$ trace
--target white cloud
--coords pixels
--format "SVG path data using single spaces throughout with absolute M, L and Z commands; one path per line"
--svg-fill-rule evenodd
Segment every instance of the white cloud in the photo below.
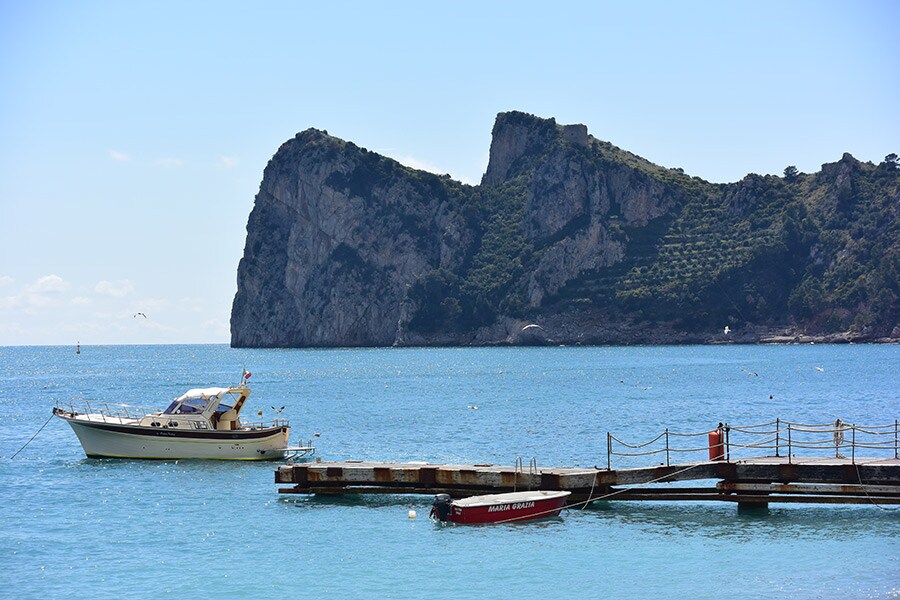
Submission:
M 0 286 L 4 286 L 13 284 L 15 281 L 12 277 L 8 276 L 0 276 Z
M 130 156 L 126 153 L 114 150 L 109 150 L 109 156 L 113 161 L 120 162 L 127 162 L 130 160 Z
M 88 297 L 79 296 L 71 299 L 70 303 L 74 305 L 86 305 L 91 304 L 91 301 Z
M 103 280 L 97 283 L 94 290 L 99 294 L 120 298 L 129 294 L 134 290 L 134 286 L 130 280 L 121 280 L 113 282 Z
M 0 309 L 6 310 L 7 309 L 13 309 L 22 306 L 24 301 L 24 297 L 21 293 L 20 295 L 8 296 L 0 298 Z
M 186 161 L 181 159 L 169 157 L 165 157 L 157 160 L 155 165 L 168 168 L 178 168 L 183 167 L 186 163 Z
M 239 157 L 233 156 L 222 156 L 220 160 L 222 165 L 226 168 L 232 168 L 236 166 L 240 161 Z
M 35 293 L 52 293 L 65 291 L 70 286 L 62 278 L 54 274 L 49 274 L 38 279 L 35 283 L 30 286 L 28 291 Z
M 27 314 L 36 314 L 35 309 L 47 307 L 59 303 L 57 295 L 69 289 L 69 284 L 56 274 L 50 274 L 40 278 L 17 293 L 0 298 L 0 309 L 21 309 Z M 12 278 L 7 278 L 6 284 L 12 283 Z

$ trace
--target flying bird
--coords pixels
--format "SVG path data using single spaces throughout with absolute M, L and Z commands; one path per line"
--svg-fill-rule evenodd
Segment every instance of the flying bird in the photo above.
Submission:
M 724 328 L 724 334 L 727 335 L 729 334 L 731 330 L 729 326 L 726 325 Z
M 275 411 L 276 414 L 280 414 L 285 408 L 285 406 L 283 406 L 277 409 L 273 406 L 270 406 L 273 411 Z
M 750 371 L 746 369 L 742 369 L 743 372 L 749 376 L 758 376 L 758 373 L 753 371 Z
M 815 369 L 820 372 L 824 372 L 826 370 L 822 367 L 816 366 Z
M 138 312 L 133 315 L 134 318 L 141 316 L 147 319 L 147 316 L 142 312 Z

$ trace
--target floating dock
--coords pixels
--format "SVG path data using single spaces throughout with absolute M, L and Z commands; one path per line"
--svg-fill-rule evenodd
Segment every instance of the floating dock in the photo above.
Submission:
M 726 462 L 718 461 L 641 468 L 613 469 L 549 467 L 526 472 L 513 466 L 366 462 L 322 462 L 280 466 L 274 475 L 276 484 L 290 486 L 277 489 L 282 494 L 449 494 L 454 497 L 535 489 L 571 491 L 570 504 L 602 500 L 722 501 L 756 505 L 778 502 L 865 504 L 900 504 L 900 459 L 876 459 L 864 460 L 808 458 L 765 457 Z M 692 480 L 719 480 L 714 486 L 694 487 L 649 485 Z
M 447 494 L 456 497 L 537 489 L 570 491 L 569 505 L 598 501 L 640 500 L 667 501 L 725 501 L 748 507 L 766 506 L 772 502 L 887 505 L 900 504 L 900 422 L 870 428 L 843 423 L 811 425 L 778 420 L 739 428 L 721 424 L 711 432 L 680 434 L 666 430 L 648 442 L 632 445 L 607 433 L 607 468 L 538 467 L 534 458 L 526 468 L 520 458 L 513 467 L 488 464 L 436 464 L 421 462 L 322 462 L 282 465 L 274 475 L 281 494 Z M 612 468 L 613 459 L 654 456 L 666 461 L 651 467 Z M 671 464 L 672 454 L 701 452 L 711 460 Z M 774 455 L 736 458 L 739 453 L 773 450 Z M 716 480 L 714 484 L 698 487 L 666 483 Z M 889 455 L 884 458 L 862 456 L 863 452 Z M 689 448 L 670 443 L 682 439 Z M 703 435 L 703 446 L 691 440 Z M 828 452 L 835 457 L 814 456 Z

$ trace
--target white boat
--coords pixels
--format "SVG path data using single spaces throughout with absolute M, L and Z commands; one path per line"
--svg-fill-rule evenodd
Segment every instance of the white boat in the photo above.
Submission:
M 301 459 L 312 455 L 316 451 L 310 444 L 291 447 L 288 442 L 290 426 L 286 419 L 277 419 L 268 423 L 242 423 L 240 414 L 250 394 L 249 373 L 245 373 L 239 385 L 227 388 L 215 387 L 190 390 L 176 399 L 163 411 L 151 412 L 136 406 L 103 403 L 98 407 L 86 403 L 82 406 L 56 404 L 52 413 L 70 424 L 88 457 L 94 458 L 190 459 L 247 460 Z

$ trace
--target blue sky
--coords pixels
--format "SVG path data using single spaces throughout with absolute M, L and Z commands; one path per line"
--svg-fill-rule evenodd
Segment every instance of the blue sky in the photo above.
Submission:
M 0 210 L 6 242 L 0 256 L 0 345 L 53 344 L 225 342 L 247 220 L 265 165 L 283 141 L 311 126 L 410 164 L 476 184 L 486 166 L 492 125 L 497 111 L 522 110 L 565 123 L 585 123 L 593 135 L 657 162 L 714 181 L 736 181 L 749 172 L 780 174 L 788 164 L 810 173 L 850 152 L 861 160 L 879 162 L 889 152 L 900 152 L 900 2 L 469 2 L 439 3 L 409 2 L 26 2 L 0 0 Z

